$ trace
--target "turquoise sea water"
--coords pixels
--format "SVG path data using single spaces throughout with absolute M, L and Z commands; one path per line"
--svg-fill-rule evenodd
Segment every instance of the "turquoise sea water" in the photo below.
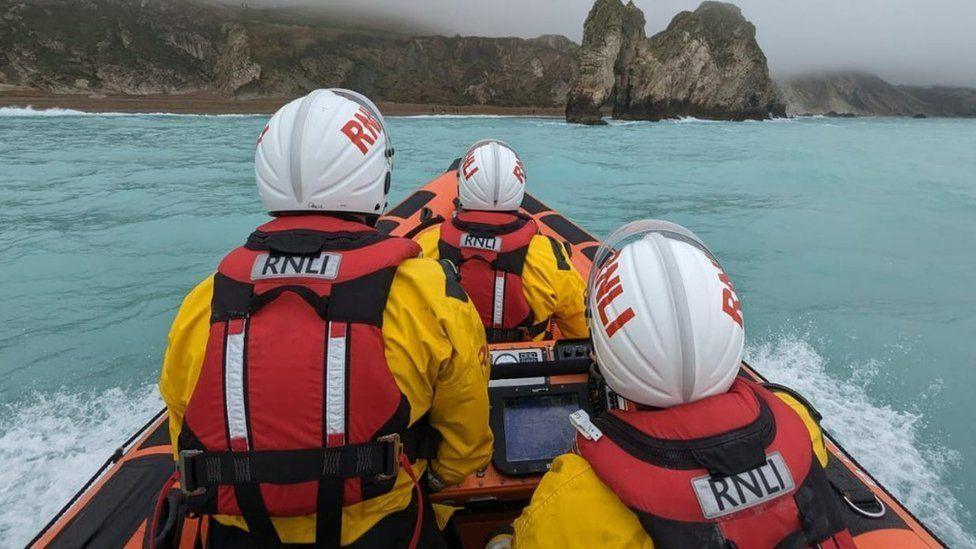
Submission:
M 492 136 L 506 140 L 522 152 L 532 193 L 601 236 L 629 219 L 659 217 L 688 225 L 707 241 L 729 271 L 742 298 L 748 336 L 748 358 L 764 375 L 802 390 L 823 413 L 826 425 L 861 461 L 953 546 L 975 546 L 976 408 L 972 398 L 976 374 L 976 121 L 877 119 L 801 119 L 754 123 L 673 122 L 616 124 L 600 128 L 572 127 L 557 120 L 478 117 L 393 118 L 390 123 L 397 151 L 393 202 L 439 173 L 475 139 Z M 263 218 L 251 171 L 252 150 L 264 117 L 82 115 L 0 110 L 0 547 L 25 543 L 127 435 L 161 406 L 153 388 L 172 317 L 183 295 Z

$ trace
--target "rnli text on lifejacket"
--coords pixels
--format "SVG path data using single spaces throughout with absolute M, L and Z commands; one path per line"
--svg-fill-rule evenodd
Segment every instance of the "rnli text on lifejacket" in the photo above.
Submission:
M 461 238 L 461 246 L 464 247 L 473 248 L 498 252 L 501 248 L 502 242 L 502 237 L 490 236 L 478 236 L 467 233 L 462 233 Z
M 706 475 L 691 480 L 705 518 L 714 518 L 730 514 L 787 494 L 794 488 L 794 481 L 783 457 L 778 451 L 768 455 L 765 463 L 748 471 L 727 477 L 714 477 Z
M 263 279 L 298 277 L 306 277 L 333 280 L 337 277 L 341 259 L 341 254 L 329 253 L 321 253 L 317 256 L 288 255 L 276 254 L 261 254 L 256 257 L 252 267 L 251 277 L 256 280 Z

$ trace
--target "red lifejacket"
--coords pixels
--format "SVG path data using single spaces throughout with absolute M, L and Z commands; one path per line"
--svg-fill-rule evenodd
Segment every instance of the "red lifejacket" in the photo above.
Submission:
M 214 278 L 210 334 L 199 378 L 188 404 L 178 442 L 181 480 L 191 512 L 242 516 L 256 537 L 277 540 L 270 518 L 317 514 L 317 546 L 339 546 L 342 507 L 390 492 L 405 454 L 411 460 L 432 455 L 430 447 L 422 449 L 420 426 L 409 427 L 410 404 L 395 382 L 385 357 L 381 326 L 383 313 L 396 269 L 404 260 L 419 255 L 419 246 L 410 240 L 386 236 L 362 224 L 329 216 L 282 216 L 258 228 L 243 245 L 224 257 Z
M 543 332 L 548 325 L 548 319 L 533 324 L 533 312 L 524 295 L 522 274 L 530 242 L 538 232 L 538 227 L 534 220 L 524 214 L 512 212 L 459 211 L 451 220 L 442 224 L 438 246 L 440 258 L 450 260 L 458 270 L 460 282 L 478 311 L 486 331 L 488 343 L 528 340 Z
M 853 548 L 853 541 L 843 521 L 837 498 L 813 452 L 809 432 L 800 417 L 775 395 L 754 383 L 739 378 L 727 393 L 665 410 L 605 413 L 593 421 L 605 435 L 596 442 L 577 436 L 578 453 L 590 463 L 597 476 L 635 513 L 656 547 L 702 547 L 717 548 L 804 547 L 818 544 L 822 547 Z

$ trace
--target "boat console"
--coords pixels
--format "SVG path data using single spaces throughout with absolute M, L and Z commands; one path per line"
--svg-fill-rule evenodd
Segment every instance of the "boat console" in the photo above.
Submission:
M 536 486 L 555 458 L 572 450 L 576 431 L 568 416 L 581 409 L 593 417 L 609 407 L 620 408 L 624 401 L 606 389 L 596 376 L 592 375 L 591 342 L 587 340 L 561 340 L 490 345 L 492 368 L 488 391 L 490 404 L 490 425 L 494 435 L 493 457 L 490 464 L 461 483 L 431 495 L 433 502 L 460 507 L 455 519 L 462 539 L 473 540 L 487 534 L 491 529 L 509 523 L 528 502 Z

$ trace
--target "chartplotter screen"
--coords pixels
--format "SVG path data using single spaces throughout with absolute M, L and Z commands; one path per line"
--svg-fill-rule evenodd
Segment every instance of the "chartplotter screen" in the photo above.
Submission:
M 580 408 L 578 394 L 574 393 L 504 397 L 505 451 L 507 461 L 516 462 L 551 459 L 570 450 L 573 443 L 575 431 L 569 420 L 570 415 Z

